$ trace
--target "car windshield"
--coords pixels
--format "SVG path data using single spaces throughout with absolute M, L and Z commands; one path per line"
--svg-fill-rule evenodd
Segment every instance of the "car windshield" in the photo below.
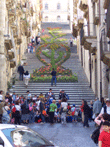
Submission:
M 9 128 L 5 129 L 2 129 L 2 131 L 12 145 L 12 146 L 16 147 L 14 146 L 21 147 L 47 147 L 45 146 L 49 147 L 52 147 L 53 145 L 47 140 L 39 134 L 30 129 L 26 129 L 25 127 L 25 129 L 21 128 L 22 129 L 16 128 Z

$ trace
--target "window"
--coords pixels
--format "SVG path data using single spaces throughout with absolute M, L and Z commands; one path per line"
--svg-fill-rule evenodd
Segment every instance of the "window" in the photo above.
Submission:
M 60 7 L 60 3 L 57 4 L 57 8 L 59 11 Z
M 48 16 L 45 17 L 45 22 L 49 21 L 48 20 Z
M 61 20 L 60 16 L 57 16 L 57 21 L 60 21 Z
M 46 2 L 45 6 L 45 10 L 48 10 L 48 4 Z

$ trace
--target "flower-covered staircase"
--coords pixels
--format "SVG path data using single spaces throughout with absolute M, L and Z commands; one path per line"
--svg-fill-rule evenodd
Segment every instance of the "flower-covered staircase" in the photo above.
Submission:
M 60 89 L 65 90 L 65 91 L 69 96 L 69 98 L 68 102 L 72 105 L 73 103 L 77 105 L 77 106 L 81 105 L 81 101 L 82 99 L 86 99 L 89 102 L 95 98 L 95 96 L 92 90 L 89 86 L 89 83 L 80 62 L 77 53 L 77 49 L 75 44 L 74 46 L 70 48 L 71 53 L 70 58 L 65 61 L 62 65 L 65 69 L 68 69 L 72 71 L 72 73 L 76 73 L 78 78 L 78 82 L 57 82 L 57 86 L 55 87 L 56 86 L 51 87 L 51 83 L 49 82 L 30 82 L 28 88 L 26 88 L 23 82 L 24 81 L 17 81 L 13 90 L 14 91 L 19 95 L 23 95 L 26 96 L 26 91 L 29 90 L 32 94 L 33 95 L 37 94 L 38 96 L 41 92 L 44 94 L 46 94 L 49 90 L 51 88 L 55 95 L 56 101 L 58 101 L 58 97 Z M 36 58 L 36 53 L 30 54 L 32 53 L 26 53 L 26 58 L 27 58 L 25 62 L 28 64 L 24 66 L 24 69 L 29 71 L 29 73 L 33 73 L 33 70 L 40 68 L 45 65 L 40 61 L 39 61 L 37 57 Z M 68 42 L 67 43 L 68 47 L 69 45 L 69 39 L 73 36 L 69 33 L 67 33 L 67 35 L 63 37 L 66 38 Z M 47 58 L 42 54 L 41 57 L 48 63 L 49 63 L 49 59 Z M 70 32 L 69 27 L 69 25 L 66 25 L 66 31 L 64 32 Z M 45 28 L 46 31 L 45 32 L 47 33 L 46 27 L 47 29 L 47 24 L 43 24 L 43 26 L 41 27 Z M 62 29 L 65 30 L 65 24 L 61 24 Z M 61 25 L 57 23 L 55 27 Z M 36 46 L 36 50 L 38 50 L 38 46 Z M 49 27 L 49 22 L 48 25 Z M 51 28 L 51 23 L 50 26 Z

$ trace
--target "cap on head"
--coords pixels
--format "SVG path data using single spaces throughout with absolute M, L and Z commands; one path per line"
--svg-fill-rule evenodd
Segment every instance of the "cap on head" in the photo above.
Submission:
M 75 107 L 75 104 L 73 104 L 73 107 Z
M 106 98 L 105 100 L 106 102 L 110 102 L 110 98 Z

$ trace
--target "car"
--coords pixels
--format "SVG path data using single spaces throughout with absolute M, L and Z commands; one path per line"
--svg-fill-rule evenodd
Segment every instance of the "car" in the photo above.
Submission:
M 42 136 L 36 132 L 30 129 L 29 127 L 20 125 L 4 124 L 0 124 L 0 147 L 55 147 L 53 143 L 52 143 Z

